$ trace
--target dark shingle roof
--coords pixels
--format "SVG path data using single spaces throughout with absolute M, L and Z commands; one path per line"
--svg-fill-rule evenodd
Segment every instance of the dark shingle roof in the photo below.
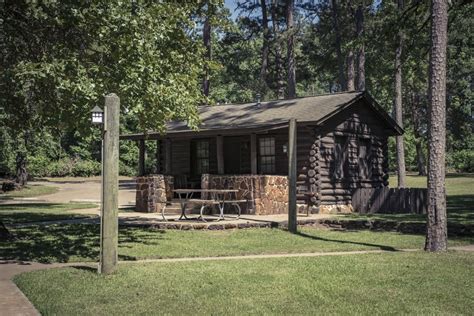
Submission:
M 228 129 L 239 128 L 248 128 L 264 126 L 270 126 L 280 124 L 287 123 L 289 119 L 294 118 L 299 122 L 316 122 L 361 96 L 363 92 L 351 92 L 347 93 L 342 93 L 273 101 L 263 102 L 258 107 L 255 102 L 243 104 L 233 104 L 210 106 L 203 106 L 199 108 L 199 113 L 201 120 L 200 130 Z M 168 133 L 183 131 L 190 131 L 184 122 L 172 122 L 168 124 Z
M 199 114 L 201 121 L 199 128 L 200 132 L 206 131 L 242 129 L 263 128 L 287 124 L 290 118 L 294 118 L 300 123 L 311 122 L 320 123 L 339 112 L 341 110 L 361 99 L 363 99 L 376 110 L 384 121 L 398 134 L 404 132 L 390 117 L 366 92 L 346 92 L 308 97 L 264 102 L 257 106 L 256 102 L 241 104 L 231 104 L 211 106 L 203 106 L 199 107 Z M 178 121 L 168 123 L 167 128 L 167 134 L 177 134 L 185 132 L 195 132 L 188 127 L 185 122 Z M 141 134 L 121 136 L 125 139 L 137 139 Z M 149 136 L 157 133 L 148 133 Z

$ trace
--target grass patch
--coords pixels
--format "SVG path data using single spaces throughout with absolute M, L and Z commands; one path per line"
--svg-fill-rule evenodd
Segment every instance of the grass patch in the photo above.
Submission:
M 474 225 L 474 174 L 448 174 L 446 178 L 447 202 L 447 211 L 448 223 L 470 225 Z M 384 221 L 409 222 L 426 223 L 426 215 L 412 214 L 349 214 L 338 219 L 357 220 L 366 219 Z M 409 175 L 407 178 L 407 187 L 413 187 L 426 188 L 426 177 Z M 390 178 L 391 187 L 396 187 L 397 179 L 395 175 Z
M 211 231 L 189 231 L 167 230 L 162 231 L 139 228 L 119 228 L 119 260 L 133 260 L 151 258 L 167 258 L 264 254 L 310 252 L 321 252 L 359 250 L 393 250 L 411 248 L 423 249 L 424 241 L 424 236 L 419 235 L 401 234 L 392 232 L 352 231 L 335 231 L 307 228 L 301 228 L 299 235 L 294 235 L 279 229 L 254 229 Z M 17 239 L 9 242 L 0 242 L 0 258 L 10 260 L 21 260 L 47 262 L 64 262 L 97 261 L 99 252 L 99 225 L 74 224 L 76 225 L 60 225 L 34 226 L 12 229 Z M 450 246 L 474 243 L 474 236 L 466 238 L 450 238 Z
M 87 203 L 70 203 L 66 204 L 46 203 L 23 203 L 19 204 L 0 204 L 0 221 L 7 225 L 22 223 L 26 223 L 46 221 L 50 221 L 81 218 L 91 217 L 91 215 L 86 215 L 70 213 L 66 211 L 81 209 L 92 208 L 96 208 L 97 204 Z
M 217 262 L 198 262 L 127 264 L 121 265 L 117 273 L 106 277 L 98 275 L 93 269 L 68 268 L 37 271 L 16 276 L 14 281 L 43 315 L 87 315 L 170 314 L 176 315 L 199 314 L 292 314 L 402 314 L 471 315 L 474 299 L 474 253 L 456 253 L 434 254 L 420 252 L 414 253 L 373 254 L 330 257 L 266 259 Z
M 12 191 L 0 194 L 0 199 L 26 198 L 47 195 L 55 193 L 58 191 L 58 187 L 35 184 L 29 184 L 24 187 L 20 190 Z

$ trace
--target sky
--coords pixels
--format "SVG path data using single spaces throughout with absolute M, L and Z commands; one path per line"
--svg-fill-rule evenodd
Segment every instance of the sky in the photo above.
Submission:
M 239 13 L 235 11 L 235 9 L 237 6 L 236 0 L 225 0 L 225 5 L 230 11 L 234 20 L 237 18 L 238 14 Z

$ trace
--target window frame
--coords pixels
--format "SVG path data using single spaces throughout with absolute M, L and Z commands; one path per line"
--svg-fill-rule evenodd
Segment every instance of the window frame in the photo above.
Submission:
M 266 135 L 258 137 L 258 174 L 264 174 L 272 175 L 276 174 L 276 137 L 271 135 Z M 262 142 L 266 142 L 264 144 L 262 147 Z M 263 161 L 267 161 L 264 163 Z
M 193 165 L 193 174 L 198 175 L 209 173 L 210 169 L 210 140 L 206 138 L 207 139 L 194 139 L 192 148 L 193 152 L 192 151 Z
M 347 176 L 346 171 L 348 174 L 349 161 L 348 148 L 349 140 L 349 136 L 345 135 L 335 135 L 334 138 L 333 164 L 332 173 L 332 178 L 337 181 L 341 181 Z M 344 140 L 341 142 L 337 141 L 339 140 Z M 340 148 L 338 149 L 339 144 Z
M 357 155 L 358 169 L 358 173 L 359 179 L 364 180 L 370 179 L 372 175 L 372 160 L 371 151 L 372 143 L 370 138 L 362 137 L 358 137 L 358 146 Z M 365 156 L 361 158 L 361 148 L 365 146 Z M 365 171 L 364 173 L 363 175 L 363 171 Z M 364 144 L 364 146 L 361 145 Z

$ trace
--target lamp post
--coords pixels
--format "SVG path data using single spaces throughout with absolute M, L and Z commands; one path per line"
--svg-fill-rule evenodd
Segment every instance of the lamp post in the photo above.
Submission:
M 119 143 L 119 117 L 120 101 L 117 95 L 110 94 L 105 97 L 105 102 L 104 111 L 97 106 L 91 111 L 92 115 L 92 123 L 98 125 L 102 125 L 102 178 L 100 224 L 100 259 L 98 272 L 101 274 L 110 274 L 116 270 L 118 258 L 117 252 L 118 246 L 118 175 Z

